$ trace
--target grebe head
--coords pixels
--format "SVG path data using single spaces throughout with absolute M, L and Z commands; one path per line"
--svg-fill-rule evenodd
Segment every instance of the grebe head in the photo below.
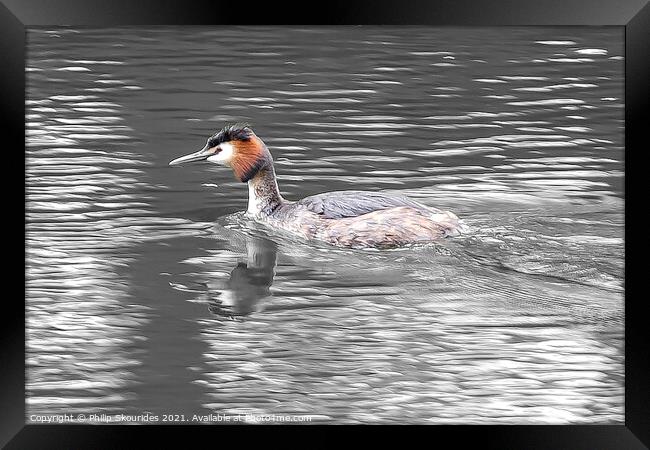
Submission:
M 243 182 L 250 180 L 261 169 L 272 164 L 272 157 L 264 143 L 258 138 L 250 127 L 246 125 L 231 125 L 224 128 L 215 134 L 208 138 L 206 145 L 199 151 L 172 160 L 168 165 L 175 165 L 199 161 L 205 161 L 231 167 L 236 177 Z

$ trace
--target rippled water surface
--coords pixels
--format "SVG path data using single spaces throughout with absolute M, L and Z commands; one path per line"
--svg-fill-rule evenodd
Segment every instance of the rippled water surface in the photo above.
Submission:
M 623 419 L 623 28 L 428 28 L 424 27 L 258 28 L 33 29 L 28 32 L 27 89 L 27 419 L 36 414 L 238 414 L 311 415 L 314 423 L 621 423 Z M 454 211 L 472 228 L 470 234 L 429 246 L 389 251 L 345 250 L 286 238 L 245 220 L 247 190 L 228 170 L 210 164 L 169 168 L 170 159 L 200 149 L 209 135 L 233 121 L 249 121 L 274 154 L 281 192 L 291 200 L 329 190 L 362 189 L 403 193 L 426 204 Z

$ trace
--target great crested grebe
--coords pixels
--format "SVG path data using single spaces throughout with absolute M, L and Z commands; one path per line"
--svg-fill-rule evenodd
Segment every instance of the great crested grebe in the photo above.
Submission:
M 392 248 L 409 244 L 435 241 L 445 237 L 459 235 L 466 229 L 455 214 L 426 206 L 400 195 L 363 191 L 336 191 L 319 194 L 296 201 L 289 201 L 283 198 L 279 191 L 271 154 L 266 146 L 248 125 L 232 125 L 224 128 L 209 138 L 204 148 L 194 153 L 172 160 L 169 165 L 200 161 L 206 161 L 231 167 L 237 179 L 248 183 L 249 195 L 247 214 L 256 220 L 308 239 L 315 239 L 340 247 L 363 248 Z

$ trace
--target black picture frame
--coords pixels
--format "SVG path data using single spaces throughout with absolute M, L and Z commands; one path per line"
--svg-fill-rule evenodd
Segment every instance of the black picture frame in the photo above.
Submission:
M 5 175 L 16 175 L 17 181 L 5 176 L 5 198 L 16 199 L 16 209 L 25 214 L 24 201 L 21 207 L 18 187 L 22 182 L 24 199 L 25 178 L 20 178 L 18 167 L 25 164 L 24 155 L 17 149 L 25 146 L 25 72 L 26 28 L 43 25 L 100 27 L 122 25 L 192 25 L 251 24 L 350 25 L 361 24 L 384 25 L 470 25 L 474 26 L 569 25 L 590 26 L 615 25 L 625 28 L 625 314 L 625 425 L 537 426 L 496 426 L 442 425 L 421 427 L 435 439 L 427 438 L 428 443 L 452 439 L 455 447 L 478 443 L 481 448 L 616 449 L 640 449 L 650 445 L 650 408 L 648 330 L 642 310 L 645 297 L 629 288 L 639 284 L 644 264 L 634 262 L 633 253 L 642 253 L 643 231 L 642 211 L 634 205 L 634 197 L 644 197 L 644 189 L 634 189 L 635 172 L 644 170 L 641 159 L 646 148 L 642 145 L 650 96 L 650 4 L 644 0 L 522 0 L 370 1 L 331 1 L 314 4 L 291 5 L 272 2 L 249 4 L 217 1 L 93 0 L 0 0 L 0 46 L 2 58 L 2 102 L 4 150 L 2 158 Z M 153 437 L 170 443 L 171 432 L 187 431 L 187 426 L 157 426 L 25 425 L 25 308 L 16 295 L 7 295 L 4 304 L 7 311 L 2 329 L 2 353 L 0 427 L 0 444 L 13 449 L 50 448 L 106 448 L 133 447 L 132 438 Z M 5 239 L 19 246 L 18 240 L 9 238 L 9 233 L 19 233 L 18 213 L 7 213 Z M 234 427 L 192 426 L 191 433 L 194 438 Z M 11 263 L 5 274 L 8 285 L 13 285 L 18 264 Z M 374 427 L 371 432 L 380 437 L 401 427 Z M 309 442 L 315 442 L 313 432 L 323 426 L 300 427 L 311 435 Z M 279 427 L 257 426 L 256 431 L 274 431 Z

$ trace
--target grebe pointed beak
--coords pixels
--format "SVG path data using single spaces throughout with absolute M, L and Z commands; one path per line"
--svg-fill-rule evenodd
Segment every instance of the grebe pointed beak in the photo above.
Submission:
M 204 148 L 198 151 L 175 159 L 169 162 L 170 166 L 206 160 L 206 159 L 214 154 L 214 151 L 211 151 L 207 144 Z

